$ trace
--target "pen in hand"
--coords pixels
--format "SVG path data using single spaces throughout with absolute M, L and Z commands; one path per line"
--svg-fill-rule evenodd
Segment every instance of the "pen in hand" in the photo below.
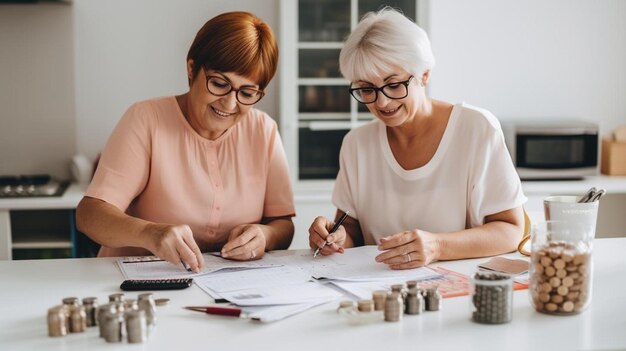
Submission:
M 192 270 L 182 259 L 180 260 L 183 266 L 183 267 L 187 270 L 185 271 L 192 272 Z
M 335 232 L 341 225 L 347 217 L 350 211 L 346 211 L 339 219 L 332 228 L 329 232 L 329 235 Z M 315 258 L 324 247 L 329 244 L 326 240 L 323 245 L 320 247 L 318 247 L 314 253 L 313 258 Z

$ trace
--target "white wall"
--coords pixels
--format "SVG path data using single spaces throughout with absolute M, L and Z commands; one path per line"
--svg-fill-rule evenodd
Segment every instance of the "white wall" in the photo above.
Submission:
M 74 0 L 74 8 L 76 79 L 77 150 L 91 158 L 102 150 L 111 131 L 124 112 L 133 102 L 154 97 L 184 93 L 188 87 L 185 66 L 186 54 L 198 30 L 209 19 L 223 12 L 241 10 L 253 12 L 268 23 L 278 36 L 278 1 L 230 0 L 224 1 L 190 0 L 173 1 L 169 0 Z M 276 76 L 268 88 L 266 96 L 257 106 L 276 118 L 278 109 L 277 80 Z
M 555 117 L 570 116 L 593 120 L 600 123 L 602 133 L 607 133 L 618 125 L 626 124 L 626 20 L 626 2 L 619 0 L 590 1 L 584 0 L 483 0 L 479 1 L 449 0 L 434 0 L 430 2 L 429 32 L 437 63 L 432 76 L 430 92 L 433 97 L 450 101 L 462 101 L 488 109 L 503 120 L 513 117 Z
M 0 5 L 0 175 L 19 174 L 49 173 L 64 178 L 68 176 L 68 162 L 75 149 L 74 84 L 72 10 L 71 6 L 64 4 L 39 4 L 37 5 Z
M 0 174 L 48 172 L 59 176 L 67 176 L 67 162 L 76 151 L 93 157 L 102 149 L 110 132 L 127 107 L 135 101 L 158 96 L 182 93 L 187 87 L 184 62 L 187 50 L 197 30 L 208 19 L 221 12 L 233 10 L 249 10 L 264 18 L 278 34 L 278 0 L 233 0 L 74 0 L 73 4 L 0 5 Z M 603 134 L 626 121 L 626 23 L 626 2 L 619 0 L 588 1 L 584 0 L 518 0 L 430 0 L 429 29 L 437 62 L 429 89 L 433 97 L 450 101 L 463 101 L 489 109 L 502 119 L 520 116 L 572 116 L 599 121 Z M 259 107 L 278 118 L 278 79 L 274 79 Z

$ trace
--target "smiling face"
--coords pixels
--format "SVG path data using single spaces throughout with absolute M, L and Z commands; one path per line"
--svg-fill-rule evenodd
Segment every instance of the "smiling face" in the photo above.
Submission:
M 207 139 L 214 140 L 245 117 L 253 105 L 246 105 L 236 101 L 237 90 L 248 89 L 259 90 L 258 84 L 247 78 L 231 72 L 223 72 L 201 69 L 191 83 L 187 100 L 186 117 L 194 130 Z M 218 96 L 210 92 L 207 88 L 207 76 L 209 87 L 214 92 L 223 91 L 225 82 L 231 85 L 233 90 L 222 96 Z M 188 65 L 188 71 L 191 72 L 191 61 Z M 246 94 L 246 91 L 240 91 L 240 95 Z
M 372 77 L 356 81 L 352 84 L 352 88 L 364 88 L 373 87 L 378 88 L 386 85 L 384 92 L 391 96 L 401 96 L 405 94 L 396 95 L 399 92 L 403 93 L 406 86 L 407 92 L 406 97 L 398 99 L 392 99 L 387 96 L 380 90 L 375 102 L 366 105 L 370 112 L 389 127 L 396 127 L 412 120 L 418 111 L 423 105 L 426 99 L 424 89 L 418 82 L 427 80 L 427 74 L 421 77 L 415 77 L 409 80 L 411 74 L 401 69 L 398 69 L 381 77 Z M 408 80 L 408 84 L 402 84 Z M 373 93 L 369 90 L 368 94 Z

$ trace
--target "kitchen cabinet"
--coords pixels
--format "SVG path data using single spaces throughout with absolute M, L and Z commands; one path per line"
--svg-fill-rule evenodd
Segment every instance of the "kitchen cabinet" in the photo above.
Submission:
M 83 234 L 78 232 L 75 227 L 75 208 L 82 197 L 85 189 L 77 185 L 71 185 L 61 197 L 0 198 L 0 260 L 15 259 L 56 258 L 91 256 L 94 252 L 93 244 Z

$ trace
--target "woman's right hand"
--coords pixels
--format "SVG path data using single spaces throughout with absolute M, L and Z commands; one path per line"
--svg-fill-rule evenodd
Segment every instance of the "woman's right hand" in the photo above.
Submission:
M 201 252 L 195 241 L 191 228 L 187 225 L 179 225 L 157 224 L 152 223 L 146 229 L 146 236 L 149 242 L 147 249 L 160 258 L 176 265 L 181 265 L 181 262 L 186 263 L 193 272 L 199 272 L 204 266 L 204 260 Z
M 309 242 L 311 249 L 316 250 L 321 247 L 320 253 L 325 256 L 330 255 L 336 252 L 343 253 L 344 251 L 344 245 L 346 238 L 346 231 L 342 224 L 334 233 L 329 234 L 329 232 L 336 222 L 322 216 L 319 216 L 314 220 L 309 229 Z

